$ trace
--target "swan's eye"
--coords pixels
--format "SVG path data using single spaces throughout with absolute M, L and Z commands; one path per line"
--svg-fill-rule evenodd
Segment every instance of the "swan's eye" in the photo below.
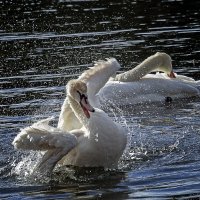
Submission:
M 77 89 L 77 92 L 80 96 L 81 98 L 81 94 Z
M 85 96 L 84 94 L 80 94 L 82 93 L 77 90 L 78 95 L 79 93 L 80 99 L 81 100 L 86 97 Z
M 84 99 L 86 104 L 88 104 L 88 99 L 84 94 Z

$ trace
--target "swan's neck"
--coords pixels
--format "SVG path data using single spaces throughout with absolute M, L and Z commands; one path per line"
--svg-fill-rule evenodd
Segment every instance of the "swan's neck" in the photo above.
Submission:
M 88 123 L 88 119 L 85 115 L 82 108 L 81 108 L 80 104 L 76 101 L 70 96 L 68 96 L 69 103 L 75 115 L 79 120 L 83 126 L 87 125 Z
M 58 122 L 58 128 L 65 131 L 70 131 L 74 129 L 81 128 L 82 125 L 81 125 L 79 121 L 76 117 L 69 103 L 68 97 L 67 97 L 64 102 L 62 106 Z
M 69 122 L 65 122 L 65 119 L 67 119 L 72 111 L 69 103 L 67 98 L 66 98 L 62 106 L 58 122 L 58 128 L 62 129 L 63 130 L 67 129 L 63 126 Z
M 171 64 L 171 60 L 170 56 L 164 53 L 157 53 L 153 55 L 144 60 L 143 62 L 134 68 L 133 69 L 121 74 L 117 75 L 114 79 L 116 81 L 121 81 L 125 82 L 136 81 L 140 79 L 146 75 L 153 71 L 157 71 L 170 72 L 171 68 L 172 68 Z

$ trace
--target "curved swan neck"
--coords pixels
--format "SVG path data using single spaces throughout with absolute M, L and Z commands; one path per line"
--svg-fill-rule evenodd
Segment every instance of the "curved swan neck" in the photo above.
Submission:
M 151 56 L 146 59 L 140 64 L 134 68 L 133 69 L 121 74 L 117 75 L 114 79 L 116 81 L 121 81 L 125 82 L 136 81 L 140 79 L 144 76 L 153 71 L 161 71 L 166 73 L 170 73 L 172 70 L 171 58 L 168 54 L 164 53 L 159 53 L 159 52 Z
M 69 103 L 68 97 L 66 97 L 62 106 L 58 122 L 58 126 L 57 127 L 62 130 L 66 131 L 70 131 L 74 129 L 81 128 L 82 126 L 77 118 L 74 113 Z
M 74 113 L 79 120 L 82 124 L 84 126 L 88 123 L 88 119 L 85 115 L 79 103 L 76 101 L 70 96 L 68 96 L 69 103 Z
M 63 129 L 64 125 L 66 124 L 64 118 L 65 120 L 65 116 L 68 117 L 72 112 L 70 105 L 68 101 L 68 99 L 67 97 L 64 101 L 64 103 L 63 103 L 59 117 L 58 124 L 58 128 Z

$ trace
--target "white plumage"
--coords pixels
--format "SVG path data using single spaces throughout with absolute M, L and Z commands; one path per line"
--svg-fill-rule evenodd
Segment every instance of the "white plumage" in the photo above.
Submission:
M 120 69 L 120 66 L 116 59 L 112 58 L 111 58 L 104 61 L 99 61 L 95 62 L 94 67 L 91 68 L 85 71 L 78 79 L 79 80 L 83 81 L 87 86 L 87 91 L 88 97 L 90 101 L 90 104 L 96 108 L 100 108 L 101 107 L 100 102 L 100 98 L 98 94 L 98 93 L 102 87 L 106 84 L 111 76 L 115 76 L 116 72 L 116 71 Z M 58 128 L 68 131 L 72 130 L 76 128 L 80 128 L 82 126 L 81 124 L 70 107 L 68 97 L 66 97 L 62 106 L 61 111 L 59 118 L 58 124 Z
M 42 158 L 37 165 L 35 170 L 44 173 L 52 171 L 57 163 L 70 165 L 90 167 L 98 167 L 113 168 L 117 167 L 118 162 L 125 148 L 127 138 L 126 133 L 126 129 L 121 127 L 120 125 L 112 121 L 108 115 L 100 109 L 92 107 L 89 102 L 90 100 L 87 96 L 87 86 L 83 79 L 87 82 L 92 84 L 93 78 L 99 73 L 92 73 L 95 71 L 104 70 L 104 68 L 95 69 L 96 67 L 86 73 L 78 80 L 72 80 L 68 82 L 67 89 L 67 94 L 68 94 L 66 102 L 62 107 L 58 128 L 53 127 L 48 125 L 50 118 L 38 122 L 22 130 L 16 137 L 13 142 L 14 147 L 18 149 L 46 151 Z M 82 127 L 74 129 L 75 122 L 70 120 L 70 115 L 76 119 L 78 125 Z M 109 71 L 107 76 L 113 75 L 118 67 L 113 69 L 112 67 L 111 71 Z M 105 78 L 101 83 L 106 82 L 109 77 Z M 95 86 L 97 91 L 101 88 Z
M 158 53 L 148 58 L 135 68 L 122 74 L 115 75 L 120 66 L 116 59 L 112 58 L 102 61 L 96 62 L 93 67 L 86 71 L 76 80 L 70 81 L 67 86 L 67 96 L 62 106 L 57 128 L 48 125 L 50 119 L 43 120 L 24 129 L 17 135 L 12 144 L 18 149 L 46 151 L 42 159 L 35 169 L 41 172 L 47 171 L 51 172 L 57 163 L 80 166 L 100 166 L 108 168 L 116 167 L 119 159 L 123 152 L 126 145 L 126 130 L 116 123 L 111 120 L 106 113 L 98 108 L 110 102 L 114 105 L 120 105 L 135 104 L 147 102 L 165 101 L 165 97 L 171 97 L 172 100 L 180 98 L 185 98 L 199 96 L 199 88 L 200 82 L 185 76 L 181 76 L 173 73 L 172 68 L 171 60 L 170 56 L 164 53 Z M 158 70 L 165 73 L 147 74 Z
M 144 60 L 143 62 L 134 68 L 126 72 L 116 75 L 116 71 L 120 68 L 120 64 L 113 57 L 104 61 L 99 61 L 95 63 L 93 67 L 83 73 L 79 78 L 87 84 L 88 88 L 88 94 L 91 105 L 100 108 L 111 104 L 115 106 L 131 105 L 158 102 L 165 102 L 168 97 L 170 97 L 172 101 L 183 98 L 199 97 L 200 93 L 199 89 L 200 87 L 200 81 L 196 81 L 189 77 L 175 74 L 172 69 L 172 63 L 171 58 L 168 54 L 159 52 Z M 72 130 L 76 127 L 81 127 L 81 124 L 72 111 L 66 98 L 62 107 L 59 119 L 58 128 L 65 130 Z M 161 71 L 165 73 L 148 74 L 153 71 Z
M 184 98 L 199 97 L 200 95 L 200 81 L 196 81 L 193 79 L 182 75 L 178 75 L 173 72 L 172 67 L 171 58 L 168 54 L 159 52 L 144 60 L 143 62 L 131 70 L 117 75 L 109 80 L 106 84 L 100 91 L 98 95 L 99 104 L 103 106 L 104 105 L 109 105 L 106 103 L 110 102 L 111 104 L 122 105 L 130 105 L 146 103 L 159 102 L 157 101 L 165 102 L 166 97 L 170 97 L 173 100 Z M 148 74 L 154 71 L 161 71 L 165 73 Z
M 115 105 L 130 105 L 147 103 L 160 102 L 165 102 L 167 97 L 171 97 L 172 101 L 184 98 L 196 97 L 200 95 L 200 93 L 198 89 L 192 85 L 181 81 L 177 80 L 154 78 L 144 78 L 140 80 L 133 82 L 120 82 L 116 83 L 116 81 L 109 81 L 103 89 L 99 94 L 99 98 L 101 105 L 108 105 L 108 103 Z

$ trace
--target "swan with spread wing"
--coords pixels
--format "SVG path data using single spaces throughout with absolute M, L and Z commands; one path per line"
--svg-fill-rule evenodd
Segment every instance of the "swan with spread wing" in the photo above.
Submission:
M 126 145 L 127 137 L 126 129 L 117 123 L 112 121 L 112 119 L 103 111 L 90 105 L 90 99 L 88 96 L 88 91 L 87 80 L 94 81 L 98 76 L 99 70 L 106 70 L 101 67 L 97 70 L 94 68 L 87 72 L 79 79 L 69 81 L 67 85 L 67 103 L 62 108 L 64 113 L 60 116 L 67 117 L 67 121 L 64 123 L 70 123 L 69 117 L 72 112 L 78 121 L 80 128 L 76 127 L 70 129 L 70 131 L 60 125 L 57 129 L 49 125 L 50 119 L 40 121 L 26 128 L 22 129 L 20 133 L 14 139 L 13 144 L 16 149 L 46 151 L 36 167 L 35 170 L 42 173 L 51 172 L 59 161 L 60 164 L 79 166 L 82 167 L 95 167 L 116 168 L 119 160 L 122 155 Z M 103 79 L 101 79 L 101 85 L 99 84 L 95 86 L 95 83 L 91 86 L 98 91 L 106 82 L 110 76 L 117 70 L 119 66 L 114 65 L 107 72 Z M 70 115 L 68 109 L 70 106 Z

